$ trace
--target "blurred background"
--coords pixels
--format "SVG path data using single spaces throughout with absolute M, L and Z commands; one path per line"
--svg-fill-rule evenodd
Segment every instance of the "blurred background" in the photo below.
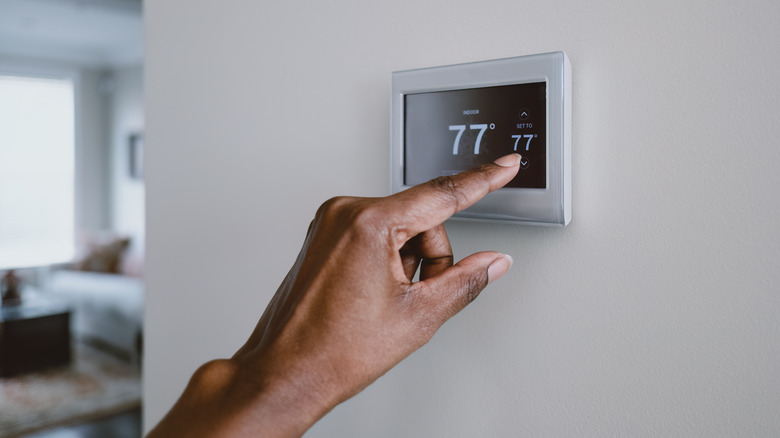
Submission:
M 0 322 L 0 437 L 140 436 L 141 370 L 142 359 L 145 245 L 144 202 L 143 13 L 141 0 L 0 0 L 0 272 L 3 300 Z

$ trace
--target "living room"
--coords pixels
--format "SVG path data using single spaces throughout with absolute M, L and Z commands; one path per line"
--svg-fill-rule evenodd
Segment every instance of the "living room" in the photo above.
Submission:
M 572 221 L 564 228 L 447 221 L 445 225 L 456 258 L 492 249 L 515 257 L 512 269 L 442 327 L 428 343 L 359 394 L 332 410 L 307 433 L 307 437 L 353 437 L 682 436 L 687 437 L 780 436 L 780 291 L 779 173 L 780 101 L 780 1 L 746 2 L 485 1 L 299 2 L 214 1 L 145 3 L 144 131 L 151 146 L 145 164 L 146 209 L 143 430 L 152 430 L 170 410 L 197 369 L 210 359 L 231 357 L 245 342 L 296 259 L 317 207 L 334 195 L 383 197 L 389 188 L 392 73 L 564 50 L 572 63 Z M 84 229 L 112 229 L 112 207 L 77 206 Z M 109 193 L 105 175 L 79 174 L 79 192 Z M 24 283 L 35 285 L 36 269 L 17 273 Z M 101 99 L 95 93 L 81 98 L 82 105 L 97 106 Z M 84 148 L 101 135 L 83 132 Z M 99 72 L 78 67 L 95 84 Z M 60 61 L 30 61 L 37 66 Z
M 2 278 L 3 312 L 0 322 L 0 437 L 41 436 L 64 425 L 77 436 L 86 436 L 87 427 L 119 416 L 125 433 L 140 435 L 141 373 L 143 330 L 145 223 L 143 72 L 143 21 L 141 0 L 35 1 L 9 0 L 0 5 L 0 112 L 5 123 L 0 133 L 0 213 L 0 274 Z

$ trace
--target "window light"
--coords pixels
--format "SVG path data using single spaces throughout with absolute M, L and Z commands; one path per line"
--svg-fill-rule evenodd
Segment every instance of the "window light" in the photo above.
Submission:
M 74 85 L 71 79 L 50 79 L 0 75 L 0 268 L 18 268 L 43 265 L 71 260 L 74 253 L 74 190 L 75 144 Z

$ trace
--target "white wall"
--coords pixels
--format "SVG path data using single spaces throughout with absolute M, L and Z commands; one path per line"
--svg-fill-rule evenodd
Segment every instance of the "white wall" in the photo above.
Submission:
M 96 230 L 107 229 L 110 224 L 109 208 L 110 200 L 110 170 L 109 166 L 110 154 L 108 139 L 110 134 L 109 121 L 109 102 L 104 91 L 101 91 L 105 72 L 98 69 L 80 68 L 80 94 L 78 98 L 77 122 L 76 175 L 77 233 L 83 230 Z
M 110 101 L 111 111 L 111 173 L 112 191 L 111 214 L 112 230 L 124 235 L 132 236 L 132 251 L 143 254 L 145 235 L 145 189 L 143 179 L 131 178 L 129 171 L 129 137 L 134 134 L 144 134 L 143 83 L 143 68 L 139 65 L 114 69 L 111 75 L 112 92 Z
M 780 3 L 772 1 L 545 2 L 437 0 L 299 2 L 177 1 L 146 4 L 147 73 L 148 297 L 146 316 L 145 427 L 153 426 L 177 398 L 194 368 L 210 358 L 230 356 L 245 340 L 297 253 L 308 223 L 320 202 L 335 194 L 382 195 L 388 192 L 389 95 L 391 71 L 559 50 L 568 52 L 574 71 L 573 221 L 566 229 L 452 223 L 447 225 L 457 256 L 488 248 L 506 252 L 516 259 L 512 271 L 439 331 L 433 341 L 356 398 L 337 408 L 310 432 L 311 437 L 634 436 L 767 436 L 780 434 L 780 231 L 776 230 L 780 181 L 780 81 Z

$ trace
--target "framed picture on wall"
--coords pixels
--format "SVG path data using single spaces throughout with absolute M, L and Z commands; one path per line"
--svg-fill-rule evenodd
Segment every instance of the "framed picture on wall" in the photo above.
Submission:
M 142 180 L 144 171 L 143 167 L 144 145 L 144 140 L 143 133 L 134 133 L 129 136 L 129 176 L 133 179 Z

